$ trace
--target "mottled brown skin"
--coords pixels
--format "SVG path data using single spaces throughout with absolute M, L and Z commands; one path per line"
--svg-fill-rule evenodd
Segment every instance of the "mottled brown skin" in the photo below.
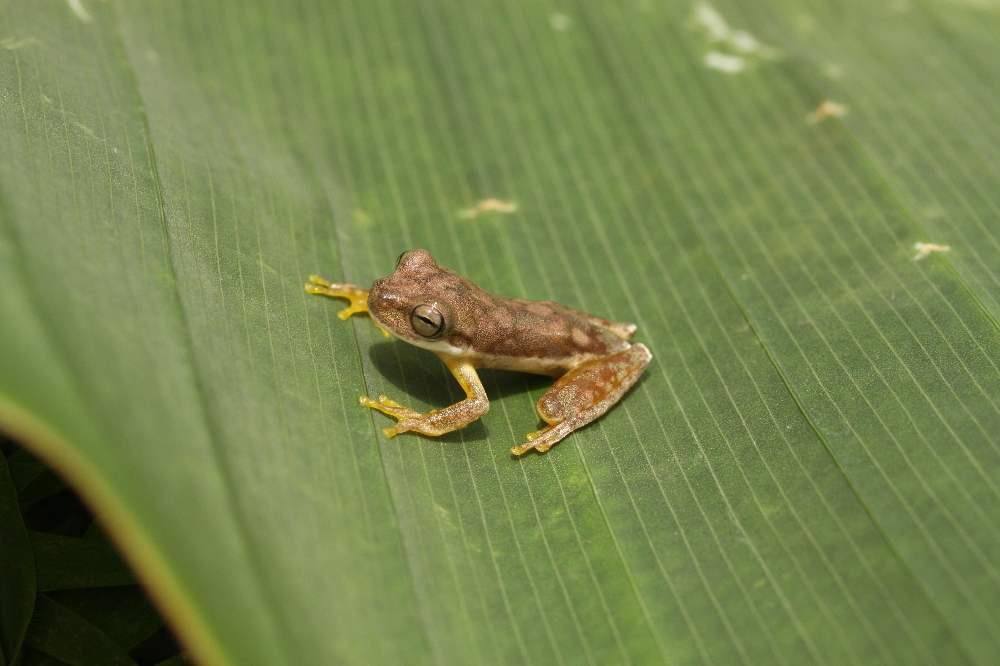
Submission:
M 368 292 L 353 285 L 331 283 L 312 275 L 306 289 L 312 293 L 351 299 L 351 306 L 340 313 L 341 318 L 366 310 L 381 328 L 410 343 L 431 350 L 443 360 L 466 392 L 466 399 L 442 410 L 420 415 L 381 395 L 378 401 L 362 396 L 360 403 L 400 419 L 396 425 L 383 431 L 388 437 L 411 429 L 429 435 L 440 435 L 463 426 L 485 414 L 490 404 L 475 369 L 496 368 L 560 377 L 537 404 L 539 413 L 549 426 L 527 436 L 529 441 L 510 450 L 519 455 L 532 447 L 543 452 L 572 431 L 597 418 L 611 408 L 635 382 L 653 357 L 643 344 L 628 344 L 637 327 L 592 316 L 549 301 L 531 301 L 492 295 L 451 270 L 438 265 L 424 249 L 401 254 L 394 274 L 376 281 Z

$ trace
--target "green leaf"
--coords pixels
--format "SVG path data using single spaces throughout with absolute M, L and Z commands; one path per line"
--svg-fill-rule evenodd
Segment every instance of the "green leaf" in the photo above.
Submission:
M 142 588 L 137 585 L 67 590 L 48 592 L 44 596 L 71 611 L 101 632 L 120 647 L 122 651 L 132 649 L 146 641 L 159 639 L 159 631 L 163 626 L 162 619 L 150 603 Z M 175 646 L 171 654 L 176 654 L 177 650 Z M 130 653 L 138 662 L 138 656 Z
M 0 452 L 0 666 L 17 663 L 25 633 L 32 614 L 36 592 L 34 562 L 28 536 L 20 513 L 15 486 L 8 469 L 6 457 Z
M 7 465 L 16 490 L 20 496 L 27 488 L 36 483 L 43 477 L 52 477 L 51 472 L 47 473 L 48 469 L 45 464 L 32 456 L 23 449 L 19 448 L 12 453 L 7 460 Z M 23 509 L 31 505 L 23 503 L 23 498 L 19 498 Z M 55 485 L 53 479 L 46 485 Z
M 39 532 L 33 532 L 29 534 L 37 572 L 37 582 L 39 591 L 94 587 L 129 585 L 135 584 L 134 578 L 111 547 L 100 542 Z
M 41 593 L 37 598 L 34 616 L 25 639 L 27 645 L 72 666 L 135 666 L 135 662 L 110 638 L 99 629 L 69 609 Z
M 1000 409 L 997 190 L 996 6 L 962 2 L 592 2 L 310 2 L 12 0 L 0 8 L 0 424 L 56 467 L 89 500 L 200 664 L 788 663 L 989 664 L 1000 661 Z M 613 410 L 543 455 L 508 454 L 539 422 L 533 408 L 547 380 L 484 370 L 492 410 L 482 420 L 442 438 L 381 437 L 389 419 L 358 406 L 356 396 L 386 394 L 420 411 L 452 404 L 462 395 L 442 364 L 422 350 L 383 338 L 365 318 L 336 319 L 337 306 L 301 290 L 310 272 L 364 286 L 391 271 L 399 252 L 418 247 L 492 292 L 546 300 L 635 324 L 655 358 L 644 378 Z M 517 205 L 515 210 L 469 213 L 490 198 Z M 917 242 L 939 247 L 917 260 Z

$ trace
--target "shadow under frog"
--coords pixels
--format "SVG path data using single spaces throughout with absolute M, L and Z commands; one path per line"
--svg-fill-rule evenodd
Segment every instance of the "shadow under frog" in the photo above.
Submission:
M 401 345 L 395 340 L 374 343 L 369 349 L 369 358 L 379 374 L 398 390 L 426 404 L 435 405 L 452 405 L 459 396 L 459 386 L 453 382 L 447 368 L 435 357 L 409 345 Z M 543 376 L 502 370 L 482 369 L 478 373 L 492 400 L 501 399 L 513 395 L 539 391 L 550 383 L 550 379 Z M 461 442 L 487 440 L 488 432 L 481 418 L 460 429 L 439 436 L 441 442 Z

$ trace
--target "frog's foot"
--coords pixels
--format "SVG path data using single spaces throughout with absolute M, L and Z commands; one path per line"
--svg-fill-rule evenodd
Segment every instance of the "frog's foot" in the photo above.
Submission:
M 368 312 L 367 303 L 369 290 L 363 289 L 352 284 L 342 283 L 333 283 L 316 275 L 309 275 L 310 282 L 304 285 L 305 290 L 310 293 L 338 298 L 346 298 L 349 302 L 348 307 L 338 312 L 337 316 L 343 320 L 348 319 L 352 314 Z M 387 330 L 376 324 L 385 337 L 391 337 Z
M 538 402 L 536 409 L 549 426 L 527 435 L 527 443 L 512 448 L 511 452 L 518 456 L 533 448 L 543 453 L 574 430 L 589 423 L 607 412 L 636 382 L 652 358 L 647 348 L 641 344 L 636 344 L 628 349 L 585 363 L 557 380 Z
M 381 429 L 385 436 L 390 438 L 407 431 L 415 431 L 427 435 L 435 436 L 451 431 L 455 427 L 444 427 L 440 424 L 434 422 L 440 420 L 434 416 L 441 413 L 437 410 L 432 410 L 426 414 L 422 414 L 411 409 L 405 407 L 381 394 L 377 401 L 365 396 L 358 397 L 360 404 L 380 411 L 399 420 L 395 426 Z
M 528 441 L 524 444 L 517 446 L 511 448 L 511 452 L 516 455 L 521 455 L 529 450 L 533 448 L 540 452 L 545 452 L 553 445 L 565 437 L 577 426 L 565 421 L 558 424 L 548 426 L 540 430 L 534 432 L 528 433 L 526 437 Z
M 368 311 L 367 306 L 368 291 L 351 284 L 343 283 L 333 283 L 316 275 L 309 275 L 309 282 L 303 286 L 308 293 L 348 299 L 350 303 L 348 307 L 337 313 L 340 319 L 345 320 L 353 314 Z
M 458 429 L 477 419 L 489 410 L 489 402 L 478 375 L 472 365 L 461 360 L 447 359 L 445 361 L 466 392 L 467 398 L 441 410 L 433 410 L 426 414 L 422 414 L 402 406 L 384 395 L 375 400 L 362 395 L 359 399 L 360 404 L 380 411 L 399 420 L 394 426 L 383 429 L 383 433 L 390 438 L 403 432 L 412 431 L 431 436 L 438 436 Z
M 407 408 L 392 400 L 384 395 L 380 395 L 377 401 L 365 396 L 359 396 L 359 404 L 375 409 L 400 420 L 395 426 L 382 429 L 384 435 L 390 438 L 412 428 L 400 428 L 400 425 L 407 421 L 419 420 L 423 415 L 411 409 Z

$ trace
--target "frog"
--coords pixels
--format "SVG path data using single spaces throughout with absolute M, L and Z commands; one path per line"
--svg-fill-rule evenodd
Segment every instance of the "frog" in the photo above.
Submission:
M 533 301 L 491 294 L 453 270 L 438 264 L 429 251 L 418 249 L 399 254 L 393 274 L 375 281 L 368 290 L 348 283 L 334 283 L 313 274 L 304 286 L 308 293 L 349 300 L 348 306 L 337 314 L 342 320 L 365 311 L 383 332 L 438 355 L 466 394 L 466 398 L 448 407 L 422 414 L 381 395 L 376 399 L 360 395 L 358 403 L 397 419 L 395 425 L 382 429 L 387 438 L 409 431 L 437 437 L 465 426 L 489 412 L 489 400 L 477 369 L 509 370 L 556 377 L 554 384 L 538 399 L 536 410 L 546 426 L 525 436 L 527 441 L 510 449 L 518 457 L 531 449 L 543 453 L 571 433 L 605 414 L 630 390 L 653 359 L 646 345 L 631 342 L 637 328 L 636 324 L 616 322 L 581 312 L 551 301 Z

